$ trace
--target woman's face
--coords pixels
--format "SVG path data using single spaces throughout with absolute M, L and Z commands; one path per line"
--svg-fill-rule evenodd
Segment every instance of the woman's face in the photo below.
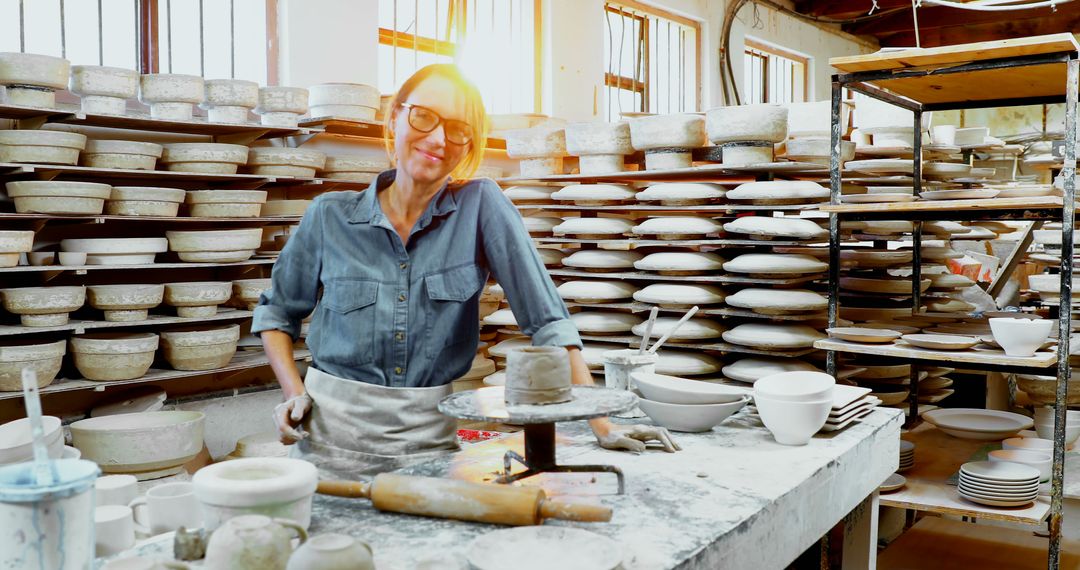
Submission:
M 460 90 L 452 81 L 440 76 L 431 76 L 419 83 L 404 102 L 412 105 L 425 107 L 437 113 L 442 119 L 439 125 L 426 134 L 414 128 L 408 123 L 409 109 L 399 107 L 392 123 L 394 132 L 396 161 L 399 177 L 406 176 L 421 184 L 434 184 L 443 182 L 465 157 L 472 144 L 460 145 L 449 142 L 445 137 L 444 122 L 448 120 L 466 121 L 466 108 L 465 99 Z

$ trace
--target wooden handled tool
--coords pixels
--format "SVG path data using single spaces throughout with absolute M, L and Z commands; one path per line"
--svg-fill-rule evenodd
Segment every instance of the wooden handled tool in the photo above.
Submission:
M 356 481 L 319 481 L 317 493 L 342 497 L 370 499 L 377 510 L 449 519 L 519 526 L 540 524 L 548 518 L 586 522 L 609 522 L 613 513 L 610 508 L 598 505 L 567 503 L 549 499 L 542 489 L 536 488 L 474 483 L 445 479 L 384 473 L 377 475 L 370 484 Z

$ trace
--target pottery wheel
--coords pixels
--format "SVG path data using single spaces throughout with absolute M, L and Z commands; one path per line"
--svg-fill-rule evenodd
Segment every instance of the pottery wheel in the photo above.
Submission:
M 507 405 L 504 400 L 504 387 L 491 387 L 456 393 L 445 398 L 438 404 L 438 410 L 445 415 L 456 418 L 526 425 L 531 424 L 544 424 L 565 421 L 583 420 L 607 416 L 632 409 L 637 403 L 637 396 L 627 391 L 615 390 L 601 387 L 572 386 L 572 400 L 564 403 L 541 405 Z

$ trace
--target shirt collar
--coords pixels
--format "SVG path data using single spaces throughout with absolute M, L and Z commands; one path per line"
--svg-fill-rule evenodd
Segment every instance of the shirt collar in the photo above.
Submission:
M 392 184 L 396 176 L 396 169 L 390 169 L 379 174 L 361 194 L 349 219 L 350 223 L 371 223 L 384 217 L 377 196 L 378 192 L 387 188 Z M 444 184 L 432 199 L 424 213 L 417 223 L 417 229 L 425 228 L 433 217 L 446 215 L 457 210 L 457 192 L 458 188 L 456 185 Z

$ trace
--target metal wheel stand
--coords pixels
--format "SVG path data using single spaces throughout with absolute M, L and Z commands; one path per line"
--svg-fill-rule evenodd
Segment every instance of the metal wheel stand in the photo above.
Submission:
M 542 423 L 526 425 L 524 431 L 524 457 L 512 450 L 506 452 L 503 461 L 504 472 L 495 480 L 499 483 L 507 484 L 547 472 L 572 473 L 611 473 L 616 475 L 618 482 L 618 494 L 623 495 L 625 490 L 624 475 L 620 468 L 610 465 L 558 465 L 556 459 L 555 423 Z M 528 468 L 520 473 L 511 473 L 514 460 Z

